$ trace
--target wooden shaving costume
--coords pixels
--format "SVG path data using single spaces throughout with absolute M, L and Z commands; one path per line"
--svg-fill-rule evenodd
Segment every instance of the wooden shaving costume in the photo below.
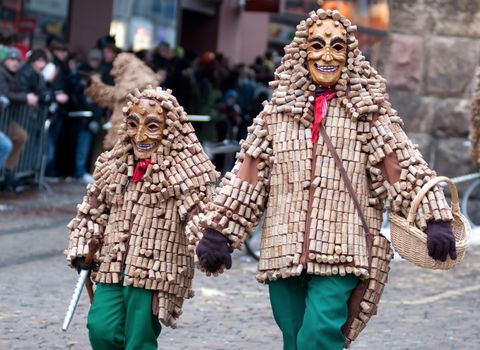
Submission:
M 205 212 L 195 217 L 189 225 L 191 250 L 195 248 L 207 228 L 223 233 L 233 248 L 239 248 L 258 223 L 261 216 L 265 215 L 258 268 L 258 282 L 268 282 L 274 316 L 283 333 L 285 349 L 343 349 L 345 338 L 338 329 L 346 322 L 346 302 L 359 280 L 372 279 L 359 316 L 347 341 L 355 337 L 375 311 L 388 274 L 388 263 L 393 256 L 389 245 L 379 246 L 374 239 L 373 248 L 378 257 L 369 273 L 368 254 L 364 229 L 351 197 L 323 137 L 317 133 L 319 125 L 323 125 L 343 163 L 371 232 L 380 232 L 385 205 L 394 212 L 406 216 L 413 199 L 423 185 L 436 174 L 427 165 L 418 150 L 402 130 L 403 122 L 388 100 L 385 81 L 362 55 L 354 34 L 356 27 L 337 11 L 318 9 L 298 25 L 293 41 L 285 47 L 285 54 L 270 86 L 274 89 L 271 102 L 264 102 L 264 108 L 248 129 L 248 136 L 242 143 L 234 169 L 223 178 Z M 334 21 L 334 26 L 345 32 L 348 57 L 331 96 L 313 82 L 307 64 L 308 30 L 314 25 L 321 27 L 327 20 Z M 425 198 L 417 216 L 417 225 L 424 230 L 429 220 L 452 221 L 452 215 L 441 188 L 433 188 Z M 324 103 L 325 113 L 317 119 L 316 108 L 321 108 L 319 98 L 329 100 Z M 312 309 L 325 308 L 326 319 Z M 336 329 L 328 328 L 328 323 L 335 324 Z
M 105 149 L 110 149 L 117 143 L 119 129 L 123 119 L 122 109 L 127 101 L 126 97 L 129 92 L 136 88 L 143 89 L 149 85 L 156 86 L 159 81 L 155 73 L 142 61 L 133 54 L 129 53 L 119 53 L 113 62 L 113 67 L 111 73 L 113 75 L 115 84 L 114 86 L 108 85 L 101 81 L 93 80 L 85 92 L 95 103 L 102 107 L 112 110 L 112 114 L 110 118 L 111 126 L 106 135 L 104 141 L 104 145 Z
M 139 108 L 145 100 L 163 116 L 165 125 L 160 145 L 150 158 L 139 162 L 144 168 L 140 170 L 139 182 L 131 179 L 138 175 L 136 161 L 126 123 L 122 124 L 119 139 L 114 148 L 100 155 L 97 160 L 94 174 L 95 184 L 87 186 L 87 195 L 79 206 L 77 216 L 69 223 L 70 237 L 68 248 L 65 253 L 68 261 L 72 263 L 76 258 L 86 257 L 89 240 L 94 237 L 100 240 L 101 247 L 96 256 L 94 279 L 97 285 L 93 306 L 100 286 L 124 285 L 155 292 L 158 297 L 158 319 L 166 326 L 175 328 L 177 319 L 181 315 L 183 300 L 193 297 L 192 282 L 194 271 L 193 253 L 187 249 L 188 241 L 185 232 L 186 220 L 197 210 L 204 209 L 207 197 L 213 192 L 215 182 L 219 175 L 205 154 L 183 109 L 169 90 L 149 88 L 140 93 L 138 89 L 128 97 L 130 101 L 123 110 L 126 119 L 131 115 L 134 108 Z M 144 112 L 147 120 L 150 112 Z

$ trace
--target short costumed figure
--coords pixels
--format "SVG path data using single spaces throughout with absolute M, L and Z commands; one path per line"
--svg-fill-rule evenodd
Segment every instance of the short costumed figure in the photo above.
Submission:
M 319 9 L 310 13 L 298 26 L 293 41 L 285 47 L 285 54 L 270 86 L 274 89 L 272 98 L 250 126 L 233 170 L 223 178 L 205 212 L 195 216 L 187 228 L 193 232 L 189 247 L 196 250 L 201 266 L 210 273 L 231 267 L 230 248 L 238 248 L 257 224 L 261 216 L 265 215 L 257 280 L 268 284 L 273 315 L 283 335 L 284 349 L 340 350 L 355 337 L 375 311 L 388 273 L 388 263 L 393 255 L 387 240 L 365 234 L 380 231 L 385 202 L 395 214 L 406 216 L 416 194 L 424 184 L 436 175 L 428 166 L 415 146 L 402 130 L 403 123 L 389 103 L 384 79 L 370 65 L 360 51 L 354 34 L 356 27 L 337 11 Z M 425 197 L 416 219 L 416 225 L 427 233 L 429 253 L 435 260 L 456 259 L 455 241 L 451 226 L 452 213 L 440 188 L 434 187 Z M 368 288 L 360 301 L 361 311 L 346 330 L 345 326 L 350 310 L 348 305 L 361 281 L 369 281 Z M 377 256 L 373 262 L 369 256 Z
M 472 97 L 472 103 L 470 125 L 470 132 L 469 136 L 471 144 L 471 154 L 472 160 L 479 170 L 480 168 L 480 67 L 477 68 L 476 79 L 477 84 L 474 93 Z
M 169 90 L 147 88 L 128 96 L 129 102 L 123 109 L 124 117 L 119 140 L 113 149 L 100 155 L 96 163 L 94 175 L 95 183 L 87 186 L 87 195 L 79 206 L 77 216 L 69 223 L 70 237 L 66 257 L 72 266 L 80 268 L 89 251 L 88 245 L 93 238 L 101 244 L 92 267 L 92 277 L 97 284 L 87 323 L 92 349 L 157 349 L 157 338 L 161 329 L 160 322 L 175 329 L 177 319 L 181 313 L 184 299 L 193 297 L 192 282 L 194 270 L 194 255 L 188 249 L 188 240 L 185 234 L 185 225 L 190 216 L 205 207 L 204 201 L 213 192 L 215 182 L 219 175 L 205 154 L 183 109 Z
M 100 106 L 110 109 L 112 112 L 110 119 L 111 124 L 103 143 L 105 149 L 111 149 L 115 144 L 119 136 L 118 132 L 123 120 L 123 116 L 122 109 L 126 102 L 126 97 L 129 92 L 136 88 L 143 89 L 149 85 L 156 86 L 159 80 L 156 74 L 142 61 L 133 54 L 129 53 L 119 53 L 113 62 L 113 67 L 111 73 L 114 78 L 114 86 L 108 85 L 101 81 L 99 77 L 95 76 L 92 77 L 90 86 L 85 90 L 85 94 Z

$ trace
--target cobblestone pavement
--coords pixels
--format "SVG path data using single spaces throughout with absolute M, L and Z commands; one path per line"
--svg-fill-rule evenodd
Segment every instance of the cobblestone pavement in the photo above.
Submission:
M 49 197 L 34 192 L 18 197 L 0 197 L 0 349 L 90 349 L 85 325 L 88 303 L 86 292 L 83 296 L 72 323 L 67 333 L 61 331 L 61 326 L 76 280 L 76 273 L 66 267 L 62 253 L 67 241 L 67 232 L 65 227 L 83 193 L 83 186 L 71 183 L 54 186 L 55 194 Z M 394 261 L 390 278 L 377 316 L 373 318 L 360 338 L 352 345 L 352 349 L 435 350 L 478 349 L 480 341 L 480 248 L 473 246 L 461 266 L 451 271 L 445 272 L 421 270 L 404 261 Z M 268 300 L 268 288 L 255 282 L 256 262 L 239 251 L 234 256 L 234 266 L 230 271 L 216 278 L 207 277 L 198 272 L 194 281 L 195 298 L 187 301 L 177 329 L 164 328 L 159 338 L 159 349 L 185 349 L 232 350 L 249 349 L 276 350 L 282 348 L 281 335 L 274 322 Z

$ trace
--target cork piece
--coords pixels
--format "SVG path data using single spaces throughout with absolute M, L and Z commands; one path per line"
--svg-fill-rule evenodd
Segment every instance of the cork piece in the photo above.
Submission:
M 313 118 L 315 87 L 306 67 L 307 36 L 309 27 L 331 17 L 345 28 L 347 33 L 348 55 L 347 63 L 335 87 L 337 95 L 329 104 L 324 126 L 342 160 L 356 192 L 371 232 L 380 231 L 383 210 L 388 206 L 395 213 L 406 215 L 413 199 L 423 184 L 436 175 L 423 159 L 416 146 L 408 138 L 402 129 L 403 122 L 388 100 L 385 81 L 362 55 L 355 37 L 356 26 L 338 12 L 319 9 L 297 25 L 295 38 L 285 48 L 285 54 L 270 86 L 273 90 L 272 100 L 264 103 L 264 108 L 251 127 L 232 171 L 223 179 L 206 211 L 194 219 L 196 236 L 190 240 L 191 249 L 201 236 L 203 228 L 209 227 L 223 233 L 235 248 L 241 247 L 243 241 L 257 223 L 260 216 L 266 209 L 257 279 L 261 282 L 300 275 L 304 271 L 317 275 L 341 275 L 353 273 L 362 279 L 369 278 L 365 233 L 336 165 L 321 137 L 316 144 L 312 144 L 311 129 Z M 426 196 L 418 213 L 416 223 L 423 230 L 430 219 L 451 221 L 452 215 L 441 188 L 436 187 Z M 398 179 L 385 170 L 399 170 Z
M 181 313 L 183 299 L 193 297 L 191 286 L 194 270 L 194 256 L 189 250 L 185 225 L 192 213 L 204 210 L 219 175 L 205 154 L 184 111 L 169 90 L 149 88 L 129 95 L 130 100 L 123 110 L 126 117 L 134 104 L 138 102 L 140 97 L 150 99 L 161 107 L 165 113 L 166 128 L 161 146 L 151 158 L 151 162 L 140 181 L 135 183 L 131 180 L 135 164 L 131 143 L 125 133 L 126 127 L 122 125 L 118 142 L 112 150 L 101 154 L 97 160 L 94 174 L 95 184 L 87 186 L 87 195 L 78 207 L 77 216 L 69 223 L 70 237 L 69 244 L 65 254 L 69 262 L 78 257 L 84 257 L 88 252 L 88 242 L 93 236 L 100 240 L 101 248 L 96 255 L 95 281 L 99 283 L 119 283 L 124 272 L 126 285 L 159 291 L 159 319 L 167 326 L 175 326 L 176 320 Z
M 472 97 L 471 117 L 470 124 L 470 134 L 469 136 L 471 144 L 471 156 L 473 161 L 477 166 L 480 170 L 480 68 L 477 68 L 476 78 L 477 80 L 477 85 L 474 93 Z

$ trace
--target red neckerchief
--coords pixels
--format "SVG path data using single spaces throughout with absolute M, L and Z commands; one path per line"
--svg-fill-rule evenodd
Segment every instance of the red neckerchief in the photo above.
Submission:
M 151 161 L 150 159 L 140 159 L 136 164 L 132 180 L 134 183 L 140 181 L 149 165 L 150 165 Z
M 322 91 L 315 97 L 314 108 L 314 122 L 312 126 L 312 141 L 314 145 L 318 140 L 318 134 L 319 132 L 318 127 L 326 116 L 327 111 L 328 107 L 328 103 L 336 96 L 336 89 L 327 89 Z

